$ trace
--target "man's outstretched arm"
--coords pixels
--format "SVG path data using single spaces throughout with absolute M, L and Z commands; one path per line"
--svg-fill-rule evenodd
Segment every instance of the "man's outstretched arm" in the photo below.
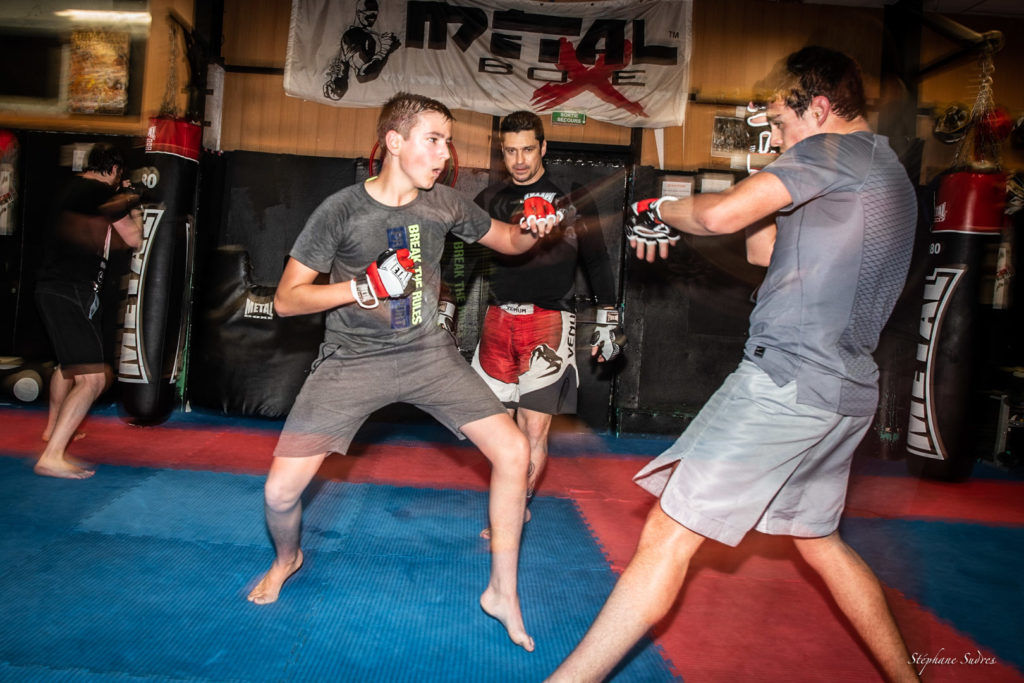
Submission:
M 784 184 L 774 174 L 761 172 L 749 177 L 724 192 L 701 194 L 678 200 L 659 201 L 649 220 L 667 225 L 674 231 L 701 236 L 720 235 L 734 233 L 770 216 L 791 203 L 792 199 Z M 637 257 L 653 262 L 656 256 L 667 259 L 669 246 L 676 241 L 671 239 L 648 240 L 631 237 L 630 244 L 636 251 Z

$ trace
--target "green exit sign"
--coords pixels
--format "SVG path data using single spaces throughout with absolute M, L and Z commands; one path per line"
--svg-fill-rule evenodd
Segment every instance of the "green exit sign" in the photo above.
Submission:
M 586 114 L 579 112 L 572 112 L 556 111 L 552 113 L 552 124 L 559 125 L 582 126 L 586 124 Z

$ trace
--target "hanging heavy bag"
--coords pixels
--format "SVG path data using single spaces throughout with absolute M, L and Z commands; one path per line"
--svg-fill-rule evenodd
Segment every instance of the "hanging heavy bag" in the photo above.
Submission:
M 956 171 L 943 176 L 937 190 L 921 312 L 907 436 L 907 468 L 916 475 L 950 481 L 964 480 L 970 475 L 976 455 L 974 444 L 976 413 L 983 347 L 979 336 L 986 304 L 981 301 L 982 284 L 995 260 L 990 256 L 998 249 L 1004 220 L 1005 175 L 999 172 Z
M 141 166 L 132 176 L 145 188 L 143 206 L 143 244 L 133 255 L 125 284 L 119 341 L 118 379 L 122 404 L 129 421 L 154 424 L 168 418 L 178 396 L 177 382 L 183 368 L 190 306 L 190 289 L 195 239 L 194 212 L 202 129 L 198 125 L 172 117 L 152 118 Z

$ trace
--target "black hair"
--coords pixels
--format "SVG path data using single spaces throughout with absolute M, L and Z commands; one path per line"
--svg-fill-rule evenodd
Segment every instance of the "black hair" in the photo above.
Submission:
M 828 99 L 834 112 L 848 121 L 866 114 L 866 103 L 860 66 L 854 60 L 842 52 L 819 46 L 808 46 L 788 56 L 786 60 L 786 77 L 777 89 L 777 96 L 800 117 L 804 114 L 814 97 L 823 96 Z
M 508 114 L 501 122 L 499 126 L 499 134 L 523 132 L 531 129 L 534 133 L 539 143 L 545 140 L 543 124 L 539 116 L 530 111 L 520 110 Z
M 84 170 L 105 173 L 112 171 L 115 165 L 123 169 L 124 167 L 124 159 L 120 150 L 110 144 L 104 143 L 95 143 L 89 153 L 86 166 Z

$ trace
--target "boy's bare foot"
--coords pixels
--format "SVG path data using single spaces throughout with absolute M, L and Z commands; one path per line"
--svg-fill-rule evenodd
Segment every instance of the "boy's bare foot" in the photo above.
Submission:
M 44 462 L 40 459 L 33 468 L 36 475 L 67 479 L 85 479 L 91 477 L 96 473 L 93 470 L 80 467 L 75 464 L 63 460 L 52 462 Z
M 300 569 L 303 563 L 303 555 L 300 549 L 294 560 L 287 565 L 279 566 L 276 559 L 269 570 L 249 594 L 247 598 L 250 602 L 261 605 L 272 603 L 277 600 L 283 584 Z
M 82 459 L 68 455 L 64 456 L 65 461 L 72 465 L 81 469 L 91 471 L 95 469 L 95 465 L 92 463 Z
M 485 613 L 499 621 L 504 625 L 511 640 L 529 652 L 534 651 L 535 646 L 533 638 L 526 632 L 518 602 L 518 596 L 508 600 L 503 600 L 492 587 L 488 586 L 480 599 L 480 604 Z
M 480 532 L 479 536 L 486 540 L 490 540 L 491 536 L 491 532 L 490 527 L 486 527 Z M 526 508 L 524 518 L 524 524 L 530 521 L 532 516 L 529 508 Z

